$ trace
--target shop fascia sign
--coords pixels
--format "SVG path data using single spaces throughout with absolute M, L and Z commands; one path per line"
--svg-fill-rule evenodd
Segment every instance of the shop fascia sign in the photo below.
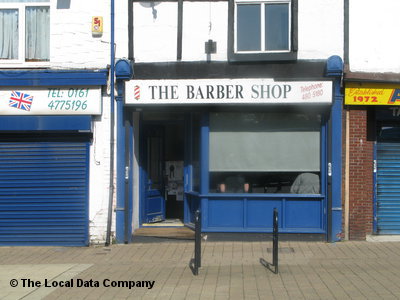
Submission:
M 373 83 L 351 83 L 346 83 L 345 92 L 345 105 L 389 105 L 393 106 L 400 105 L 400 85 L 396 85 Z
M 332 81 L 287 81 L 281 82 L 268 79 L 199 79 L 197 80 L 133 80 L 126 83 L 126 93 L 125 102 L 129 105 L 170 104 L 305 104 L 330 104 L 332 101 Z
M 101 87 L 74 87 L 60 87 L 34 88 L 16 87 L 11 90 L 0 89 L 0 115 L 101 115 Z

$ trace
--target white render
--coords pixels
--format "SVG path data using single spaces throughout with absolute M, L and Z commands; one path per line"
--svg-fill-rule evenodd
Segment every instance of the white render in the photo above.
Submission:
M 90 148 L 90 165 L 89 170 L 90 174 L 89 185 L 89 236 L 91 244 L 104 243 L 106 239 L 106 234 L 108 214 L 110 183 L 110 96 L 104 96 L 102 100 L 103 115 L 93 117 L 92 127 L 93 133 L 93 139 Z M 113 214 L 112 232 L 115 232 L 115 214 Z M 112 200 L 115 204 L 115 195 Z
M 309 0 L 299 1 L 298 26 L 298 60 L 324 60 L 333 55 L 343 56 L 343 0 Z M 172 62 L 177 61 L 177 2 L 156 2 L 153 8 L 148 4 L 134 2 L 134 55 L 136 63 L 155 62 Z M 217 53 L 211 55 L 211 61 L 227 61 L 228 21 L 228 1 L 206 2 L 198 2 L 186 1 L 183 6 L 183 28 L 182 51 L 182 61 L 206 61 L 207 57 L 205 53 L 204 43 L 210 39 L 217 42 Z M 122 31 L 116 31 L 116 41 L 125 38 L 126 33 Z
M 105 68 L 110 61 L 110 1 L 98 1 L 94 0 L 84 1 L 71 0 L 71 5 L 69 9 L 56 9 L 56 1 L 52 1 L 51 14 L 50 18 L 51 22 L 51 32 L 50 67 L 55 68 Z M 103 35 L 100 37 L 93 37 L 91 30 L 92 16 L 102 16 L 104 24 L 103 29 Z
M 207 56 L 205 53 L 205 42 L 211 39 L 212 40 L 217 42 L 217 54 L 211 54 L 211 60 L 222 61 L 227 60 L 227 51 L 228 6 L 228 2 L 184 2 L 183 9 L 183 27 L 182 56 L 182 61 L 203 61 L 207 60 Z M 176 54 L 176 48 L 174 50 Z
M 350 71 L 355 72 L 374 72 L 378 73 L 389 72 L 400 73 L 400 54 L 399 56 L 400 40 L 392 33 L 396 33 L 398 28 L 398 13 L 400 9 L 400 1 L 396 0 L 387 0 L 378 2 L 370 0 L 350 0 L 349 5 L 349 55 Z
M 298 17 L 298 59 L 305 59 L 309 60 L 322 59 L 326 59 L 333 55 L 337 55 L 343 58 L 344 48 L 343 36 L 344 24 L 343 0 L 326 0 L 322 1 L 316 0 L 309 0 L 305 1 L 298 1 L 298 8 L 299 12 Z
M 148 2 L 144 3 L 138 3 L 134 2 L 134 49 L 135 62 L 176 61 L 177 37 L 177 2 L 157 2 L 153 9 Z M 115 34 L 118 41 L 122 33 L 125 37 L 127 33 L 119 32 Z M 155 19 L 153 14 L 156 14 Z

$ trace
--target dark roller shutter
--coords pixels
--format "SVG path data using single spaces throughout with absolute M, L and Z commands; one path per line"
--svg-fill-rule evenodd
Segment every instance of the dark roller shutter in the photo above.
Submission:
M 377 230 L 379 234 L 400 234 L 400 142 L 378 142 L 377 145 Z
M 58 136 L 58 141 L 48 141 L 0 142 L 0 245 L 51 245 L 82 246 L 88 244 L 88 156 L 89 143 L 80 141 L 76 142 L 72 141 L 65 142 L 60 141 Z

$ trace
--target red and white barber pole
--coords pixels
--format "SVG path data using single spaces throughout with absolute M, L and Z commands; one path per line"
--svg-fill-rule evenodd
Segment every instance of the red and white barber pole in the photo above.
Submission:
M 140 100 L 140 86 L 136 85 L 134 88 L 134 96 L 135 100 Z

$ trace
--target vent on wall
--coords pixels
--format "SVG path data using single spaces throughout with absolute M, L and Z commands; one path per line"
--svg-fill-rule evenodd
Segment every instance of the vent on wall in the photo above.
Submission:
M 70 8 L 70 4 L 71 0 L 57 0 L 57 9 L 68 9 Z

